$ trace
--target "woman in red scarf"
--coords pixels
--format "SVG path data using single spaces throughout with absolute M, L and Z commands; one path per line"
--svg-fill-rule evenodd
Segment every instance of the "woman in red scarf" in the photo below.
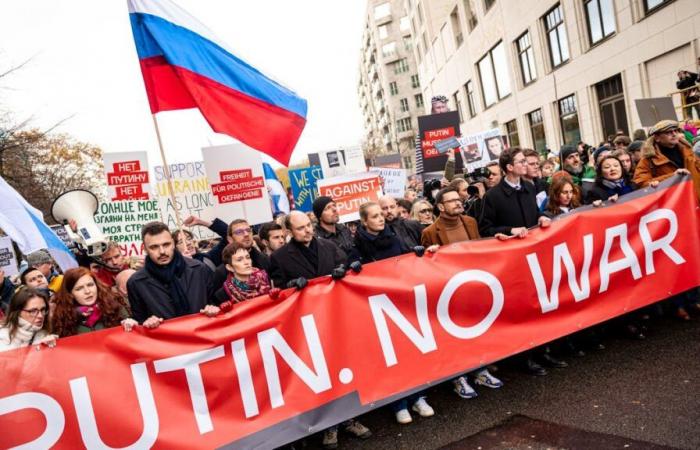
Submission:
M 120 325 L 128 332 L 138 323 L 129 317 L 128 309 L 104 284 L 96 279 L 94 274 L 88 269 L 83 267 L 77 267 L 65 272 L 61 288 L 53 300 L 56 306 L 51 319 L 52 332 L 61 337 L 75 335 Z
M 251 258 L 248 250 L 235 242 L 227 245 L 222 254 L 222 260 L 226 267 L 228 274 L 223 286 L 223 289 L 228 296 L 228 300 L 232 303 L 237 303 L 263 295 L 270 293 L 271 286 L 268 275 L 264 270 L 253 267 Z

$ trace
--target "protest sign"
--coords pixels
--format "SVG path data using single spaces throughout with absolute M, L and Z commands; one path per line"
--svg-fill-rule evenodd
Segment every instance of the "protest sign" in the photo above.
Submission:
M 366 172 L 366 167 L 363 153 L 360 147 L 352 147 L 344 149 L 322 151 L 315 154 L 309 154 L 309 160 L 312 166 L 316 162 L 321 166 L 324 179 L 347 174 Z
M 138 200 L 148 200 L 150 197 L 149 176 L 147 158 L 147 152 L 122 152 L 120 153 L 104 153 L 103 158 L 109 198 L 113 201 Z
M 179 212 L 180 219 L 185 220 L 188 216 L 203 217 L 205 210 L 214 207 L 215 203 L 208 181 L 203 161 L 169 164 L 175 202 L 174 205 L 170 194 L 170 190 L 163 166 L 154 166 L 154 177 L 155 181 L 154 190 L 157 196 L 163 221 L 172 229 L 179 228 L 176 212 Z M 198 226 L 189 228 L 196 240 L 207 239 L 218 237 L 214 232 L 205 227 Z
M 0 270 L 4 272 L 4 275 L 9 277 L 18 275 L 18 266 L 15 252 L 13 247 L 12 240 L 9 236 L 0 237 Z
M 95 222 L 101 229 L 106 238 L 118 243 L 123 253 L 127 256 L 143 255 L 144 251 L 140 234 L 142 225 L 152 221 L 160 221 L 161 217 L 158 200 L 143 200 L 141 201 L 121 201 L 103 202 L 99 204 L 98 211 L 95 216 Z
M 228 145 L 203 148 L 202 152 L 207 176 L 216 207 L 203 211 L 203 217 L 208 220 L 212 220 L 217 217 L 228 223 L 236 219 L 246 219 L 250 225 L 272 221 L 272 210 L 269 196 L 265 183 L 261 157 L 260 153 L 241 143 Z
M 422 166 L 417 168 L 421 173 L 440 172 L 444 170 L 447 159 L 447 155 L 439 152 L 435 145 L 436 142 L 443 141 L 451 137 L 460 137 L 459 114 L 456 110 L 444 113 L 422 116 L 418 117 L 419 133 L 419 140 L 417 143 L 418 157 L 422 162 Z M 463 161 L 459 154 L 459 150 L 455 150 L 455 170 L 460 173 L 463 169 Z
M 58 225 L 51 225 L 50 228 L 61 240 L 69 249 L 73 249 L 77 247 L 74 241 L 70 237 L 64 225 L 56 224 Z
M 317 181 L 322 178 L 322 170 L 320 166 L 312 166 L 312 167 L 290 170 L 288 173 L 294 201 L 295 209 L 300 211 L 307 212 L 312 211 L 312 206 L 313 202 L 318 196 Z
M 457 139 L 461 146 L 461 157 L 468 174 L 479 168 L 484 167 L 493 161 L 497 162 L 505 147 L 499 128 L 495 128 L 486 131 L 461 137 Z
M 379 175 L 383 181 L 382 187 L 385 195 L 389 195 L 398 198 L 402 198 L 406 188 L 407 175 L 405 169 L 388 168 L 380 167 L 370 167 L 369 172 Z
M 194 315 L 167 321 L 154 330 L 135 329 L 127 334 L 120 327 L 64 338 L 52 349 L 37 351 L 29 347 L 0 352 L 4 381 L 0 386 L 0 448 L 169 448 L 275 448 L 390 403 L 433 385 L 686 291 L 700 285 L 700 214 L 692 181 L 673 176 L 654 190 L 634 192 L 607 206 L 581 208 L 555 219 L 549 228 L 532 230 L 525 239 L 508 240 L 482 239 L 443 246 L 432 256 L 418 257 L 412 253 L 364 265 L 362 272 L 336 280 L 328 276 L 311 280 L 306 288 L 284 290 L 274 298 L 265 296 L 243 302 L 215 319 Z M 99 364 L 95 364 L 95 349 L 99 348 Z
M 364 173 L 347 175 L 326 179 L 320 180 L 317 183 L 320 195 L 332 198 L 336 204 L 341 223 L 355 220 L 359 220 L 359 207 L 364 203 L 372 201 L 376 202 L 382 195 L 382 190 L 379 178 L 376 174 L 364 172 Z

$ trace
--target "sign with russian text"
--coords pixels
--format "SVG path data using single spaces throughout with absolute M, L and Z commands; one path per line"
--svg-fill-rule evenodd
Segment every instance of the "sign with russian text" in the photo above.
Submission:
M 228 223 L 236 219 L 245 219 L 252 225 L 268 222 L 272 220 L 271 204 L 264 180 L 264 175 L 260 153 L 241 143 L 228 145 L 203 148 L 202 150 L 207 177 L 216 207 L 205 211 L 204 218 L 211 220 L 217 217 Z
M 94 217 L 96 223 L 101 229 L 106 238 L 117 243 L 121 249 L 123 254 L 127 256 L 139 256 L 144 254 L 141 236 L 141 226 L 149 222 L 162 220 L 157 199 L 143 201 L 123 201 L 101 202 Z
M 148 200 L 150 191 L 149 184 L 149 176 L 147 158 L 147 152 L 122 152 L 120 153 L 103 153 L 103 157 L 104 167 L 109 197 L 113 201 L 138 200 Z
M 203 217 L 206 210 L 213 208 L 215 204 L 213 195 L 210 189 L 203 160 L 191 162 L 170 164 L 170 173 L 174 196 L 174 204 L 170 194 L 169 186 L 163 166 L 154 166 L 155 192 L 157 196 L 163 221 L 172 229 L 178 228 L 176 210 L 179 214 L 180 220 L 184 221 L 188 216 Z M 219 236 L 205 227 L 198 226 L 189 228 L 196 240 L 209 239 Z
M 370 167 L 369 172 L 376 174 L 381 177 L 383 191 L 385 195 L 389 195 L 398 198 L 403 198 L 406 187 L 407 175 L 405 169 L 378 167 Z
M 274 298 L 265 296 L 238 304 L 215 319 L 197 315 L 167 321 L 154 331 L 136 327 L 130 334 L 117 327 L 58 340 L 56 348 L 23 348 L 0 353 L 3 381 L 0 386 L 0 448 L 171 448 L 275 448 L 459 375 L 630 312 L 700 285 L 700 214 L 692 182 L 673 177 L 654 190 L 637 191 L 601 208 L 583 208 L 557 218 L 549 228 L 532 230 L 524 239 L 484 239 L 452 244 L 420 258 L 412 253 L 362 266 L 362 272 L 334 280 L 328 276 L 312 280 L 303 290 L 286 289 Z
M 18 275 L 18 268 L 16 256 L 12 242 L 12 239 L 8 236 L 0 237 L 0 271 L 3 271 L 5 276 L 9 277 Z
M 324 177 L 322 175 L 322 170 L 320 166 L 312 166 L 312 167 L 290 170 L 288 174 L 294 200 L 295 209 L 305 212 L 312 211 L 313 201 L 318 197 L 317 182 Z
M 419 135 L 418 147 L 421 153 L 423 164 L 423 173 L 428 172 L 443 172 L 447 161 L 447 155 L 439 151 L 435 144 L 450 138 L 460 136 L 460 120 L 458 111 L 452 111 L 444 113 L 422 116 L 418 117 Z M 458 173 L 462 171 L 464 166 L 458 148 L 455 152 L 455 169 Z
M 350 221 L 359 220 L 359 209 L 362 204 L 370 201 L 377 202 L 382 195 L 381 181 L 376 173 L 363 173 L 318 180 L 317 184 L 320 196 L 327 196 L 333 199 L 336 204 L 338 213 L 340 217 L 340 222 L 344 223 Z

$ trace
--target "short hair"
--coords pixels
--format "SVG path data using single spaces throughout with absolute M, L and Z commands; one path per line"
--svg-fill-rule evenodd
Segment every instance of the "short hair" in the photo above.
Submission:
M 452 192 L 454 192 L 458 194 L 458 190 L 455 188 L 448 186 L 447 187 L 440 189 L 438 193 L 436 194 L 435 198 L 436 204 L 442 203 L 442 200 L 445 194 Z
M 402 199 L 397 199 L 397 205 L 404 208 L 404 209 L 410 213 L 412 205 L 413 204 L 409 201 L 405 199 L 401 198 Z
M 368 214 L 368 209 L 373 206 L 375 206 L 379 207 L 380 206 L 377 202 L 373 202 L 371 201 L 362 204 L 359 209 L 359 214 L 361 219 L 363 220 L 367 220 Z
M 188 230 L 184 229 L 179 229 L 179 228 L 172 231 L 171 230 L 171 235 L 174 241 L 177 242 L 179 234 L 184 233 L 188 238 L 193 239 L 194 237 L 193 233 Z
M 626 147 L 630 145 L 631 141 L 629 137 L 625 135 L 620 135 L 622 136 L 618 136 L 613 140 L 613 144 L 616 145 L 621 144 L 625 146 Z
M 248 252 L 250 251 L 241 244 L 237 242 L 230 242 L 224 249 L 222 253 L 222 262 L 225 264 L 229 264 L 231 260 L 232 256 L 240 250 L 244 250 Z
M 646 131 L 643 129 L 635 129 L 633 133 L 633 137 L 632 135 L 633 140 L 646 140 L 648 137 Z
M 285 230 L 282 226 L 275 222 L 269 222 L 262 225 L 259 231 L 259 237 L 264 241 L 269 240 L 270 232 L 278 230 Z
M 461 184 L 464 183 L 469 183 L 464 178 L 458 177 L 456 177 L 452 179 L 452 180 L 448 185 L 447 187 L 449 187 L 453 188 L 458 191 Z
M 169 232 L 170 231 L 168 227 L 165 223 L 158 221 L 154 221 L 148 223 L 141 228 L 141 233 L 142 241 L 145 241 L 145 237 L 148 235 L 153 236 L 160 234 L 165 231 Z
M 229 225 L 227 230 L 227 234 L 228 236 L 232 236 L 233 227 L 236 225 L 243 223 L 248 224 L 248 221 L 245 219 L 234 219 Z
M 540 155 L 536 150 L 528 148 L 524 149 L 523 148 L 522 152 L 525 157 L 531 157 L 533 156 L 538 158 L 539 160 Z
M 504 150 L 501 154 L 498 162 L 499 166 L 504 173 L 507 173 L 507 165 L 513 165 L 513 162 L 516 155 L 524 151 L 519 147 L 511 147 L 511 148 Z
M 21 273 L 20 277 L 20 281 L 22 285 L 26 285 L 26 278 L 28 274 L 34 271 L 40 271 L 36 267 L 30 266 L 25 271 Z

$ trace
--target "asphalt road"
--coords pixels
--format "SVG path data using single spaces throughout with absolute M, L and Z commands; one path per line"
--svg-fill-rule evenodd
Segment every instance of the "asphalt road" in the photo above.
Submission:
M 435 417 L 422 419 L 413 413 L 414 421 L 408 425 L 397 425 L 390 409 L 382 408 L 360 417 L 361 422 L 372 430 L 374 436 L 364 441 L 340 433 L 339 449 L 435 449 L 447 446 L 451 449 L 466 449 L 509 448 L 518 449 L 595 448 L 647 449 L 667 447 L 693 449 L 700 447 L 700 318 L 686 324 L 668 318 L 656 321 L 646 340 L 638 341 L 611 334 L 604 338 L 605 350 L 587 352 L 586 357 L 567 357 L 570 367 L 563 369 L 551 369 L 547 377 L 535 377 L 524 374 L 506 363 L 495 373 L 506 385 L 497 391 L 478 387 L 479 398 L 464 401 L 451 392 L 451 383 L 430 389 L 428 401 L 436 411 Z M 539 439 L 537 434 L 549 436 L 560 434 L 574 440 L 553 442 Z M 307 439 L 306 448 L 321 448 L 319 435 Z M 508 435 L 533 433 L 518 442 L 508 440 Z

